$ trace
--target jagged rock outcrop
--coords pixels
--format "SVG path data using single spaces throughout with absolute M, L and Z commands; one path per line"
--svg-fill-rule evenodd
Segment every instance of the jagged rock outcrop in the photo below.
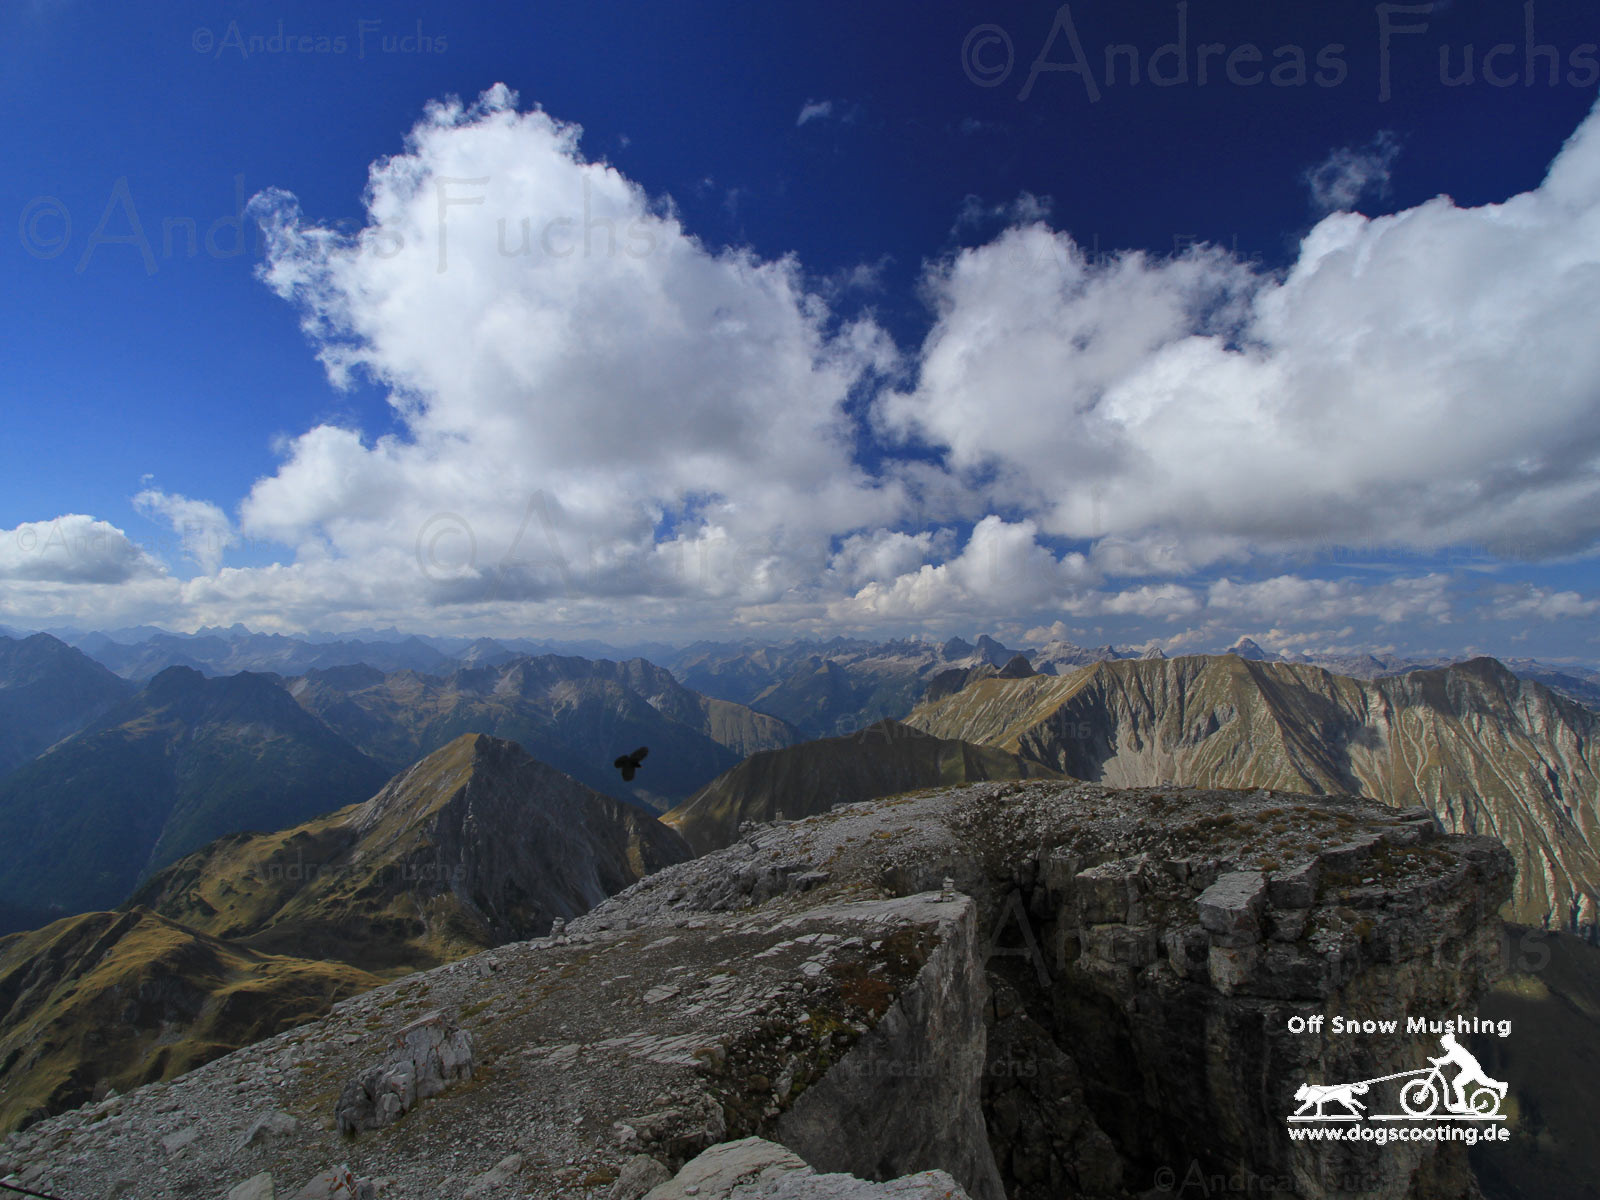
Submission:
M 1069 776 L 1123 786 L 1274 787 L 1316 794 L 1365 794 L 1398 808 L 1425 805 L 1453 832 L 1494 834 L 1509 846 L 1518 864 L 1517 890 L 1505 915 L 1522 923 L 1600 936 L 1600 716 L 1532 682 L 1518 679 L 1492 658 L 1364 681 L 1297 664 L 1249 661 L 1231 655 L 1100 663 L 1063 678 L 987 679 L 912 713 L 905 722 L 939 736 L 979 742 L 1047 765 Z
M 1290 1182 L 1278 1192 L 1322 1200 L 1356 1177 L 1375 1200 L 1444 1200 L 1471 1186 L 1460 1144 L 1299 1143 L 1284 1134 L 1300 1083 L 1377 1076 L 1418 1067 L 1431 1041 L 1294 1034 L 1289 1019 L 1332 1014 L 1434 1018 L 1470 1011 L 1498 965 L 1499 906 L 1510 892 L 1511 859 L 1492 838 L 1442 836 L 1426 813 L 1397 813 L 1364 801 L 1265 792 L 1131 791 L 1063 781 L 1026 781 L 923 792 L 837 808 L 804 821 L 759 827 L 725 850 L 665 868 L 571 923 L 559 936 L 510 946 L 405 979 L 344 1003 L 330 1016 L 99 1110 L 55 1117 L 0 1145 L 0 1165 L 57 1194 L 100 1195 L 134 1177 L 152 1200 L 270 1175 L 287 1191 L 336 1163 L 391 1195 L 465 1198 L 492 1172 L 528 1196 L 612 1187 L 641 1154 L 674 1171 L 713 1146 L 754 1136 L 786 1146 L 818 1172 L 877 1182 L 944 1169 L 976 1200 L 1137 1196 L 1175 1165 Z M 371 1045 L 433 1010 L 472 1034 L 482 1072 L 417 1109 L 390 1135 L 342 1138 L 328 1113 L 340 1085 L 372 1059 Z M 302 1131 L 264 1148 L 240 1149 L 241 1132 L 267 1107 L 294 1115 Z
M 469 1033 L 446 1023 L 440 1011 L 419 1018 L 396 1033 L 392 1042 L 400 1053 L 348 1080 L 341 1092 L 333 1114 L 338 1132 L 351 1135 L 388 1126 L 412 1110 L 418 1102 L 439 1095 L 454 1082 L 471 1079 L 475 1061 L 473 1042 Z
M 875 1117 L 877 1130 L 906 1137 L 905 1145 L 856 1143 L 899 1176 L 940 1167 L 917 1156 L 947 1150 L 954 1160 L 974 1161 L 984 1133 L 977 1102 L 982 1000 L 975 908 L 969 898 L 936 895 L 808 905 L 780 903 L 766 914 L 725 913 L 521 943 L 404 979 L 342 1004 L 329 1016 L 202 1067 L 168 1085 L 148 1085 L 110 1103 L 43 1121 L 0 1145 L 0 1172 L 57 1194 L 100 1195 L 121 1186 L 151 1200 L 218 1192 L 267 1172 L 282 1195 L 338 1164 L 386 1195 L 449 1198 L 494 1193 L 480 1185 L 497 1170 L 525 1195 L 550 1196 L 575 1188 L 610 1186 L 637 1155 L 648 1155 L 672 1170 L 717 1143 L 753 1135 L 773 1137 L 784 1115 L 859 1046 L 909 1049 L 921 1061 L 960 1064 L 966 1076 L 924 1075 L 902 1087 Z M 422 1011 L 435 1012 L 472 1036 L 477 1066 L 472 1081 L 447 1088 L 385 1132 L 340 1134 L 333 1113 L 342 1090 Z M 269 1108 L 295 1117 L 298 1131 L 263 1144 L 245 1145 L 247 1129 Z M 944 952 L 967 958 L 980 974 L 977 992 L 948 990 Z M 913 1015 L 949 1004 L 952 1016 L 916 1029 L 895 1020 L 898 1005 Z M 955 1047 L 932 1040 L 939 1029 L 965 1034 Z M 972 1194 L 1000 1200 L 990 1165 L 990 1188 Z
M 868 1182 L 844 1173 L 821 1174 L 799 1156 L 777 1144 L 758 1138 L 748 1138 L 716 1145 L 687 1163 L 677 1175 L 650 1190 L 645 1200 L 871 1200 L 968 1200 L 966 1193 L 946 1171 L 926 1171 L 881 1183 Z
M 1296 1087 L 1307 1079 L 1371 1077 L 1417 1066 L 1427 1045 L 1360 1045 L 1291 1035 L 1289 1016 L 1357 1010 L 1393 1016 L 1468 1011 L 1499 966 L 1495 909 L 1511 891 L 1510 856 L 1490 838 L 1436 839 L 1437 825 L 1425 810 L 1394 812 L 1346 797 L 1315 802 L 1282 793 L 1132 792 L 1041 782 L 971 788 L 991 802 L 950 813 L 935 798 L 909 797 L 844 808 L 728 848 L 736 870 L 707 875 L 713 857 L 675 866 L 601 906 L 578 926 L 603 925 L 622 913 L 734 908 L 749 902 L 727 888 L 726 878 L 759 879 L 779 867 L 798 880 L 808 864 L 826 863 L 832 888 L 871 878 L 881 888 L 916 890 L 949 875 L 981 901 L 982 920 L 1013 946 L 1001 951 L 1005 990 L 997 986 L 985 1090 L 991 1142 L 1012 1196 L 1119 1195 L 1146 1190 L 1164 1165 L 1200 1163 L 1208 1178 L 1246 1173 L 1295 1180 L 1301 1196 L 1337 1195 L 1326 1180 L 1359 1177 L 1379 1196 L 1455 1196 L 1469 1174 L 1461 1150 L 1379 1156 L 1288 1142 L 1281 1129 Z
M 1031 654 L 1030 659 L 1036 670 L 1041 674 L 1068 675 L 1080 668 L 1102 661 L 1112 661 L 1138 656 L 1136 651 L 1119 651 L 1116 647 L 1109 645 L 1093 648 L 1087 648 L 1068 641 L 1057 639 L 1048 642 L 1037 651 Z
M 1055 777 L 1056 772 L 1018 756 L 967 743 L 933 737 L 916 728 L 885 719 L 855 733 L 754 755 L 718 778 L 661 819 L 664 824 L 677 831 L 697 854 L 723 848 L 735 839 L 743 822 L 762 823 L 776 818 L 799 819 L 838 805 L 925 787 L 986 780 Z

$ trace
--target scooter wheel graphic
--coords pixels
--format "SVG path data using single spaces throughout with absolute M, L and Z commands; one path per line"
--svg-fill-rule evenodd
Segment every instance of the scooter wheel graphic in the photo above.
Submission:
M 1472 1111 L 1480 1115 L 1494 1114 L 1500 1102 L 1500 1096 L 1492 1090 L 1487 1088 L 1479 1088 L 1473 1092 L 1469 1099 L 1469 1104 Z
M 1417 1079 L 1405 1084 L 1400 1093 L 1400 1102 L 1403 1109 L 1409 1114 L 1415 1116 L 1423 1116 L 1431 1114 L 1439 1104 L 1439 1094 L 1429 1079 Z

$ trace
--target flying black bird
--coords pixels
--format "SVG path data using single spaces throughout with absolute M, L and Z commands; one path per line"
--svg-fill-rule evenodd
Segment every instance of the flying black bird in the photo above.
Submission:
M 648 753 L 648 747 L 641 746 L 629 755 L 621 756 L 614 760 L 613 766 L 620 770 L 624 782 L 632 781 L 635 773 Z

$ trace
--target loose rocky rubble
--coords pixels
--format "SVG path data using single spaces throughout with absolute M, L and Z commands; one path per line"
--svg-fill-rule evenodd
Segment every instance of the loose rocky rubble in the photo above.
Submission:
M 1457 1196 L 1471 1186 L 1464 1155 L 1450 1147 L 1290 1144 L 1282 1124 L 1300 1082 L 1408 1070 L 1427 1048 L 1288 1035 L 1288 1017 L 1328 1013 L 1433 1016 L 1470 1011 L 1496 965 L 1499 905 L 1510 889 L 1509 855 L 1489 838 L 1442 837 L 1426 811 L 1395 812 L 1364 801 L 1028 781 L 938 790 L 843 807 L 806 821 L 754 827 L 729 849 L 659 871 L 555 933 L 408 977 L 340 1004 L 333 1013 L 178 1078 L 38 1123 L 0 1145 L 5 1178 L 70 1199 L 356 1195 L 393 1200 L 566 1196 L 629 1200 L 685 1195 L 960 1196 L 981 1200 L 1143 1196 L 1172 1163 L 1288 1181 L 1305 1198 L 1343 1195 L 1330 1180 L 1360 1178 L 1368 1200 Z M 683 1175 L 753 1137 L 782 1146 L 802 1164 L 709 1191 Z M 470 1073 L 406 1107 L 395 1037 L 432 1080 L 429 1053 L 471 1046 Z M 372 1127 L 387 1094 L 393 1120 Z
M 851 1175 L 818 1173 L 792 1152 L 772 1142 L 752 1137 L 713 1146 L 685 1165 L 673 1179 L 663 1181 L 648 1192 L 644 1200 L 968 1200 L 967 1195 L 948 1173 L 938 1170 L 921 1172 L 880 1183 L 867 1183 Z

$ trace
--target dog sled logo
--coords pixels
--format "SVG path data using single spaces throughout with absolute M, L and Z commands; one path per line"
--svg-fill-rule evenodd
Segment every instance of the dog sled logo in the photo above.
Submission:
M 1336 1085 L 1322 1085 L 1302 1084 L 1296 1093 L 1295 1099 L 1304 1103 L 1289 1119 L 1331 1119 L 1323 1112 L 1323 1106 L 1331 1101 L 1345 1106 L 1347 1113 L 1339 1119 L 1360 1119 L 1366 1105 L 1353 1098 L 1358 1095 L 1364 1095 L 1368 1088 L 1368 1081 Z M 1308 1118 L 1303 1115 L 1315 1105 L 1316 1115 Z
M 1287 1117 L 1290 1122 L 1325 1121 L 1408 1121 L 1431 1120 L 1454 1121 L 1505 1121 L 1502 1108 L 1508 1084 L 1488 1077 L 1474 1055 L 1457 1041 L 1453 1033 L 1447 1032 L 1441 1036 L 1442 1055 L 1427 1058 L 1432 1066 L 1350 1083 L 1327 1085 L 1302 1084 L 1294 1096 L 1300 1107 Z M 1397 1089 L 1398 1112 L 1366 1112 L 1368 1104 L 1355 1098 L 1367 1095 L 1372 1086 L 1400 1079 L 1408 1080 Z M 1453 1075 L 1446 1078 L 1447 1067 L 1455 1067 Z M 1326 1111 L 1330 1103 L 1343 1111 Z

